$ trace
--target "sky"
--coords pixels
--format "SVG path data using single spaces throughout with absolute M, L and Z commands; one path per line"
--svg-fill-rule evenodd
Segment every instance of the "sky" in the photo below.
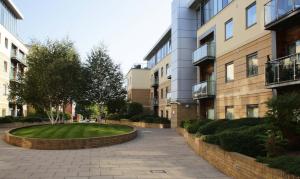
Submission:
M 25 43 L 29 43 L 33 40 L 38 40 L 44 42 L 47 38 L 57 40 L 67 37 L 73 41 L 81 56 L 82 61 L 85 61 L 87 55 L 93 47 L 97 46 L 103 42 L 107 47 L 111 56 L 115 63 L 120 64 L 125 75 L 132 65 L 138 63 L 146 63 L 143 59 L 171 24 L 171 0 L 12 0 L 25 17 L 19 24 L 19 32 L 20 36 Z

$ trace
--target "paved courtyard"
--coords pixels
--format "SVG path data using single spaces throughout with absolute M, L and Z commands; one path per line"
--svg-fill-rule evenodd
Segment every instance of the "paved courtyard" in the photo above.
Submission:
M 140 129 L 138 138 L 130 142 L 124 144 L 101 148 L 81 150 L 51 151 L 29 150 L 11 146 L 5 143 L 1 139 L 0 144 L 0 179 L 7 179 L 72 179 L 141 179 L 145 178 L 152 179 L 160 178 L 181 179 L 200 179 L 204 178 L 215 179 L 223 179 L 227 178 L 226 176 L 210 165 L 204 160 L 196 155 L 185 143 L 183 139 L 172 129 Z M 4 130 L 0 129 L 2 135 Z

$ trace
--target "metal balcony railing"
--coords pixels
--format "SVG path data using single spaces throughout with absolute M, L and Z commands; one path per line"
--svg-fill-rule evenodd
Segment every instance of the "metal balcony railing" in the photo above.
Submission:
M 300 8 L 300 0 L 272 0 L 270 1 L 264 5 L 265 15 L 265 25 L 267 25 L 278 20 L 283 17 Z
M 25 65 L 26 65 L 26 60 L 25 55 L 19 52 L 17 51 L 19 50 L 13 49 L 11 51 L 11 58 L 14 59 L 15 59 L 21 63 Z
M 215 43 L 211 42 L 210 43 L 206 43 L 206 44 L 198 48 L 193 54 L 193 62 L 194 64 L 199 63 L 207 59 L 214 59 L 216 55 L 216 47 Z
M 158 106 L 159 104 L 158 98 L 156 97 L 154 97 L 154 99 L 153 97 L 151 101 L 152 105 L 153 106 Z
M 155 87 L 159 85 L 159 79 L 154 77 L 151 78 L 151 83 L 152 87 Z
M 197 84 L 193 86 L 192 93 L 193 91 L 193 99 L 197 99 L 204 98 L 208 97 L 215 96 L 216 92 L 216 82 L 213 80 L 209 81 L 205 81 Z
M 267 63 L 266 64 L 266 86 L 275 85 L 291 82 L 298 81 L 300 80 L 300 52 L 296 54 L 292 55 L 273 60 Z

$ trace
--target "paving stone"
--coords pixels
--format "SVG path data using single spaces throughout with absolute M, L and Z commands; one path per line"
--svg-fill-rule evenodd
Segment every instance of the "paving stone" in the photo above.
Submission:
M 0 179 L 9 179 L 11 178 L 18 179 L 86 179 L 154 179 L 158 178 L 162 179 L 208 179 L 222 179 L 229 178 L 213 167 L 207 162 L 198 156 L 188 147 L 183 138 L 176 133 L 174 129 L 140 129 L 139 136 L 134 140 L 123 144 L 101 148 L 78 150 L 69 150 L 59 151 L 51 150 L 47 151 L 22 149 L 17 147 L 11 146 L 0 140 Z M 163 169 L 166 173 L 159 173 Z M 3 133 L 3 129 L 0 129 L 0 133 Z M 151 172 L 152 169 L 157 172 Z

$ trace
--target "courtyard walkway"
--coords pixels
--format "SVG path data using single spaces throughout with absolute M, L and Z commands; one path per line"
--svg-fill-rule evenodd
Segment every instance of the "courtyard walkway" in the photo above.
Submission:
M 28 150 L 8 145 L 0 140 L 0 178 L 3 179 L 93 179 L 145 179 L 143 178 L 152 179 L 160 178 L 177 179 L 223 179 L 228 178 L 209 164 L 204 160 L 196 155 L 185 143 L 182 137 L 177 134 L 174 129 L 140 129 L 138 138 L 130 142 L 124 144 L 101 148 L 81 150 L 53 151 Z M 1 135 L 2 136 L 4 129 L 0 129 Z

